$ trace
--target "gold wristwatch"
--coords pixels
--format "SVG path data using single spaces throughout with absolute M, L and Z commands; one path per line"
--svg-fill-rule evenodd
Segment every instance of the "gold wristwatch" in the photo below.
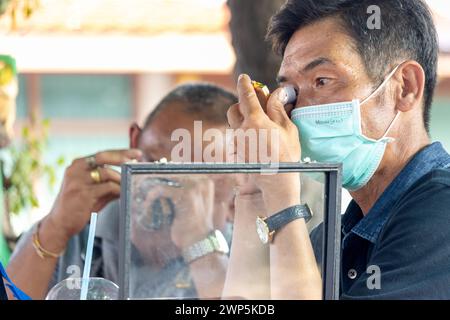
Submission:
M 262 243 L 266 244 L 273 241 L 273 238 L 276 231 L 280 229 L 287 224 L 297 219 L 304 218 L 307 223 L 312 217 L 312 212 L 307 204 L 303 205 L 296 205 L 283 210 L 269 217 L 257 217 L 256 222 L 256 229 L 259 237 Z

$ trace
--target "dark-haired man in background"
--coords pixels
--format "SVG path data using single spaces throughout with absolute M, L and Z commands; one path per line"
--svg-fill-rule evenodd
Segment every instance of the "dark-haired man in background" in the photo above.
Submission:
M 178 257 L 179 252 L 208 237 L 208 233 L 216 229 L 222 231 L 226 238 L 230 238 L 230 225 L 233 213 L 233 182 L 226 176 L 212 178 L 214 183 L 207 188 L 200 186 L 181 190 L 184 195 L 182 208 L 212 197 L 213 208 L 195 213 L 194 209 L 182 214 L 178 208 L 172 225 L 163 225 L 157 230 L 145 230 L 141 225 L 132 230 L 132 255 L 135 261 L 143 262 L 130 271 L 134 276 L 129 280 L 133 298 L 190 297 L 217 297 L 221 295 L 227 264 L 228 257 L 218 252 L 200 254 L 192 261 L 181 261 Z M 180 128 L 187 129 L 193 135 L 195 121 L 202 121 L 203 131 L 212 128 L 224 131 L 227 126 L 226 111 L 231 104 L 238 102 L 235 95 L 215 85 L 204 83 L 193 83 L 179 86 L 166 95 L 147 118 L 142 128 L 134 123 L 129 129 L 130 147 L 141 150 L 143 154 L 143 161 L 157 161 L 164 157 L 170 161 L 171 151 L 178 142 L 171 139 L 173 131 Z M 36 299 L 44 298 L 49 288 L 64 279 L 83 266 L 88 233 L 87 226 L 81 232 L 62 236 L 69 239 L 64 248 L 59 248 L 65 253 L 57 260 L 56 269 L 52 267 L 53 276 L 50 282 L 24 280 L 34 271 L 31 265 L 22 269 L 11 269 L 10 274 L 26 293 Z M 91 277 L 103 277 L 118 284 L 119 234 L 119 200 L 110 203 L 99 215 L 92 264 Z M 12 261 L 17 265 L 26 253 L 27 244 L 32 241 L 31 231 L 22 237 L 15 250 Z M 59 243 L 61 236 L 58 230 L 41 230 L 40 237 Z M 182 232 L 171 232 L 171 228 L 176 225 L 180 228 L 181 223 Z M 42 259 L 36 255 L 34 263 L 42 263 Z M 68 211 L 65 214 L 74 216 L 73 212 Z M 142 208 L 142 212 L 147 212 L 149 208 Z M 46 260 L 55 258 L 46 256 Z M 144 193 L 150 192 L 145 188 Z M 43 243 L 44 248 L 49 244 Z
M 339 162 L 343 164 L 343 184 L 354 197 L 342 219 L 342 256 L 340 297 L 346 299 L 450 299 L 450 157 L 439 142 L 431 144 L 429 134 L 430 111 L 436 80 L 438 48 L 437 37 L 431 14 L 425 2 L 420 0 L 290 0 L 273 18 L 267 35 L 283 58 L 278 77 L 281 87 L 272 94 L 267 103 L 267 114 L 263 110 L 247 75 L 242 75 L 238 82 L 239 104 L 231 107 L 227 114 L 232 128 L 279 129 L 280 161 L 296 162 L 306 157 L 322 162 Z M 295 176 L 282 175 L 271 178 L 256 177 L 237 198 L 233 244 L 253 240 L 254 246 L 237 246 L 232 248 L 224 294 L 252 297 L 247 289 L 257 282 L 260 288 L 256 297 L 318 299 L 322 297 L 320 274 L 316 263 L 320 261 L 320 232 L 312 232 L 310 241 L 303 216 L 297 214 L 306 210 L 298 202 L 299 186 Z M 264 200 L 268 220 L 278 212 L 275 229 L 267 228 L 267 232 L 274 232 L 270 245 L 263 246 L 255 234 L 249 234 L 245 230 L 253 229 L 259 212 L 255 209 Z M 368 27 L 368 8 L 379 6 L 381 24 L 379 29 Z M 296 103 L 285 110 L 286 93 L 283 86 L 292 85 L 300 93 Z M 258 266 L 266 266 L 269 259 L 270 267 L 265 279 L 259 278 L 263 272 L 257 272 Z M 264 228 L 259 228 L 264 240 Z

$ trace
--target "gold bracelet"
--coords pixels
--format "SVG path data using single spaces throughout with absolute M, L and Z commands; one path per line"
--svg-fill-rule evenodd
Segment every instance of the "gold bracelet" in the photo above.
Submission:
M 37 226 L 33 234 L 32 241 L 33 246 L 36 251 L 36 252 L 42 259 L 49 258 L 59 258 L 64 252 L 64 251 L 58 254 L 49 251 L 43 248 L 41 244 L 40 243 L 38 235 L 40 229 L 41 221 L 37 224 Z

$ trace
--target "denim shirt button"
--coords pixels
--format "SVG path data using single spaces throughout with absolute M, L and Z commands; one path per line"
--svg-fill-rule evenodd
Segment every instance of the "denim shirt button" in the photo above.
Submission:
M 348 272 L 348 277 L 353 280 L 354 279 L 357 277 L 357 273 L 355 269 L 350 269 Z

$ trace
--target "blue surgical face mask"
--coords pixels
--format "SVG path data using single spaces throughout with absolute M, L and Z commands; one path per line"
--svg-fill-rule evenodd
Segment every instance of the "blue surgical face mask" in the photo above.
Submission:
M 397 66 L 386 78 L 380 86 L 368 97 L 361 102 L 357 100 L 352 101 L 304 107 L 293 110 L 291 116 L 293 122 L 298 127 L 303 158 L 309 158 L 314 162 L 343 163 L 343 186 L 350 191 L 355 191 L 366 185 L 374 174 L 381 161 L 388 143 L 395 139 L 386 136 L 401 113 L 397 114 L 381 139 L 375 140 L 363 135 L 361 127 L 361 114 L 360 107 L 379 92 L 391 78 L 399 66 Z

